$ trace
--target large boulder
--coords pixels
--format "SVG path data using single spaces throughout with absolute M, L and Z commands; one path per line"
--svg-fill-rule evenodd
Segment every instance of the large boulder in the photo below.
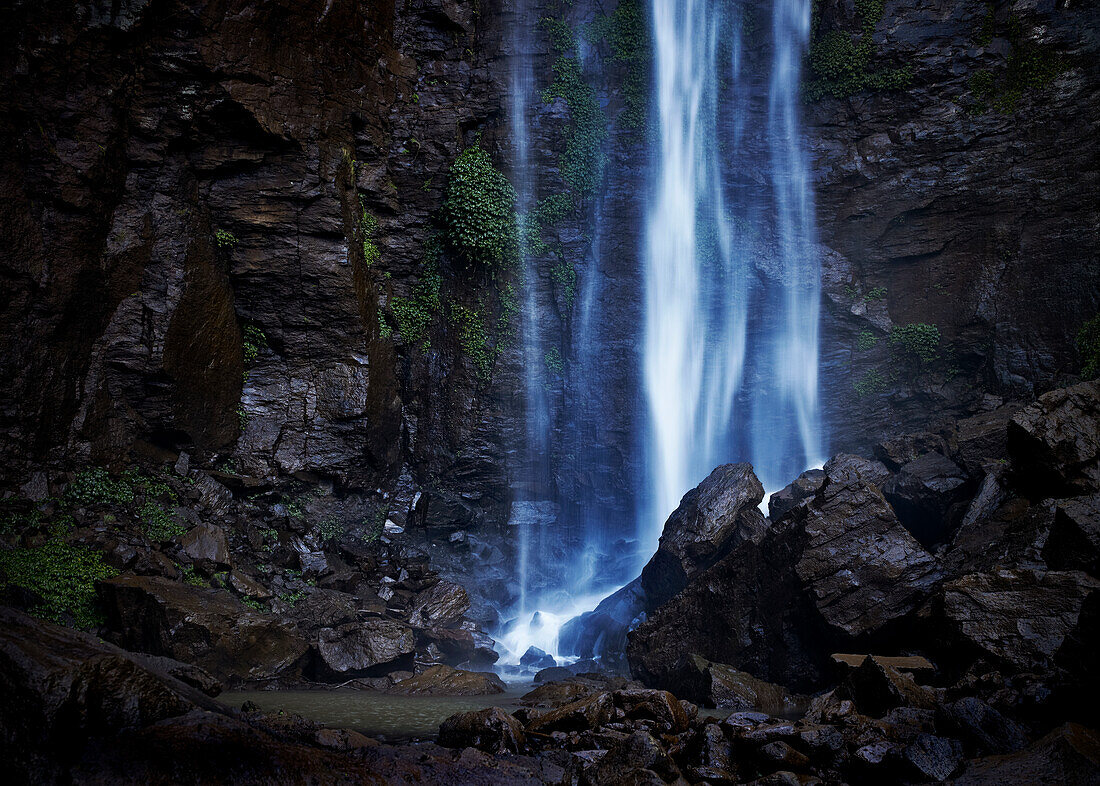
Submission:
M 689 579 L 708 567 L 730 549 L 745 541 L 757 542 L 765 532 L 766 522 L 758 508 L 764 494 L 763 486 L 753 472 L 751 465 L 743 463 L 720 465 L 698 486 L 685 494 L 679 506 L 666 521 L 657 551 L 642 571 L 641 582 L 648 609 L 655 609 L 685 587 Z
M 227 540 L 223 528 L 204 522 L 193 527 L 183 534 L 179 539 L 181 549 L 195 564 L 209 572 L 219 568 L 227 568 L 230 563 L 230 558 Z
M 930 547 L 946 540 L 961 519 L 970 496 L 971 484 L 965 471 L 944 455 L 933 452 L 924 454 L 900 467 L 883 489 L 885 496 L 901 523 L 924 545 Z
M 344 624 L 338 627 L 320 629 L 315 647 L 321 666 L 318 670 L 320 674 L 343 679 L 356 676 L 374 676 L 409 665 L 416 646 L 416 637 L 412 628 L 394 620 L 382 619 L 368 619 L 362 622 Z
M 446 719 L 440 726 L 439 743 L 446 747 L 460 748 L 473 747 L 491 754 L 520 753 L 525 745 L 525 737 L 522 723 L 499 707 L 491 707 L 480 711 L 459 713 Z
M 1020 569 L 1007 569 L 984 573 L 970 574 L 943 586 L 943 613 L 957 640 L 973 651 L 1022 671 L 1044 671 L 1050 669 L 1066 638 L 1077 631 L 1085 601 L 1100 588 L 1100 581 L 1080 571 L 1043 571 Z
M 1074 723 L 1067 723 L 1057 728 L 1027 748 L 1007 755 L 998 755 L 970 761 L 963 772 L 952 781 L 956 786 L 1000 786 L 1011 783 L 1032 784 L 1075 784 L 1095 786 L 1100 783 L 1100 733 Z
M 1008 446 L 1018 477 L 1016 481 L 1034 497 L 1079 495 L 1100 491 L 1100 379 L 1049 392 L 1014 416 L 1008 428 Z
M 778 521 L 791 510 L 812 498 L 820 488 L 827 476 L 823 469 L 811 469 L 804 472 L 794 481 L 779 491 L 772 494 L 769 498 L 768 506 L 769 516 L 772 521 Z
M 440 664 L 429 667 L 419 674 L 396 683 L 386 692 L 395 694 L 412 695 L 466 696 L 499 694 L 506 690 L 505 683 L 496 675 L 490 672 L 475 672 L 456 669 Z
M 298 675 L 308 650 L 308 642 L 292 627 L 271 616 L 253 611 L 227 592 L 176 582 L 160 577 L 122 575 L 99 583 L 97 588 L 105 610 L 109 634 L 117 643 L 126 648 L 196 664 L 222 679 L 237 682 L 281 676 L 293 677 Z
M 625 671 L 626 667 L 623 661 L 627 632 L 645 611 L 646 597 L 639 577 L 600 602 L 593 611 L 584 613 L 566 622 L 559 631 L 558 645 L 561 652 L 584 658 L 600 658 L 603 666 L 613 671 Z
M 1050 568 L 1057 570 L 1083 570 L 1094 576 L 1100 575 L 1100 493 L 1089 496 L 1059 501 L 1057 506 L 1052 526 L 1042 551 L 1042 558 Z
M 790 689 L 803 690 L 819 686 L 827 671 L 829 653 L 876 634 L 915 611 L 942 580 L 937 562 L 899 523 L 882 495 L 850 461 L 834 480 L 831 474 L 811 502 L 795 509 L 769 531 L 759 544 L 748 540 L 689 582 L 685 589 L 653 613 L 628 635 L 627 655 L 633 673 L 649 685 L 674 687 L 683 653 L 693 653 Z
M 942 578 L 937 562 L 901 525 L 878 489 L 855 477 L 846 482 L 827 482 L 812 503 L 804 509 L 800 525 L 806 536 L 805 544 L 795 568 L 823 620 L 848 636 L 856 637 L 872 633 L 916 608 Z
M 414 598 L 408 622 L 415 627 L 433 628 L 438 627 L 447 627 L 461 622 L 471 604 L 469 596 L 463 587 L 455 583 L 443 580 L 437 583 L 432 587 L 417 594 Z
M 756 710 L 780 715 L 795 708 L 797 701 L 781 686 L 769 683 L 725 664 L 713 663 L 700 656 L 692 654 L 687 656 L 682 667 L 678 692 L 681 697 L 703 706 L 737 710 Z

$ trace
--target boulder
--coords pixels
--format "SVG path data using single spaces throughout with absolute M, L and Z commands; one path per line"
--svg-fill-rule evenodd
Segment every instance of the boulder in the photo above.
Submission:
M 568 732 L 594 729 L 611 721 L 615 708 L 610 692 L 600 691 L 551 710 L 531 721 L 527 726 L 527 731 L 545 734 L 557 731 Z
M 1055 729 L 1027 748 L 1010 754 L 993 756 L 968 762 L 964 771 L 953 780 L 954 786 L 1002 786 L 1009 783 L 1034 784 L 1100 784 L 1100 733 L 1074 723 L 1067 723 Z
M 780 714 L 792 708 L 796 704 L 783 687 L 769 683 L 725 664 L 713 663 L 695 654 L 686 657 L 682 669 L 681 683 L 678 687 L 678 695 L 703 706 L 726 709 L 743 710 L 758 710 L 774 714 Z
M 977 477 L 982 474 L 982 469 L 991 462 L 1003 460 L 1007 456 L 1008 426 L 1013 416 L 1019 409 L 1015 404 L 988 411 L 956 422 L 953 437 L 954 446 L 950 456 L 972 476 Z
M 924 545 L 928 547 L 946 541 L 961 519 L 970 495 L 970 482 L 965 472 L 951 460 L 933 451 L 903 465 L 882 489 L 901 524 Z
M 415 596 L 410 612 L 409 623 L 415 627 L 434 628 L 447 627 L 461 622 L 470 605 L 470 599 L 465 589 L 456 583 L 444 580 L 438 582 L 434 586 L 419 593 Z
M 556 682 L 567 679 L 574 674 L 568 667 L 552 666 L 539 670 L 534 676 L 533 681 L 535 684 Z
M 273 598 L 273 593 L 257 581 L 245 573 L 238 569 L 234 568 L 229 573 L 228 579 L 230 587 L 240 595 L 246 597 L 261 601 Z
M 400 681 L 386 692 L 395 694 L 409 695 L 469 696 L 478 695 L 490 695 L 502 693 L 506 690 L 505 683 L 496 675 L 490 672 L 475 672 L 455 669 L 445 665 L 435 665 L 414 676 Z
M 890 667 L 900 672 L 909 673 L 916 676 L 931 677 L 935 671 L 935 665 L 925 658 L 920 656 L 886 656 L 861 654 L 833 653 L 830 657 L 836 663 L 846 669 L 860 668 L 868 658 L 872 658 L 881 665 Z
M 1076 632 L 1085 600 L 1100 587 L 1100 581 L 1078 571 L 1041 571 L 1020 569 L 971 574 L 943 585 L 943 612 L 947 623 L 959 641 L 974 651 L 1023 671 L 1047 670 L 1067 636 Z
M 945 455 L 949 453 L 947 443 L 941 435 L 929 432 L 919 432 L 899 436 L 874 446 L 873 451 L 875 458 L 892 472 L 898 471 L 902 466 L 930 453 Z
M 556 665 L 556 661 L 551 655 L 536 647 L 532 646 L 520 657 L 520 664 L 530 669 L 544 669 Z
M 497 661 L 500 655 L 495 651 L 493 639 L 475 627 L 471 629 L 464 626 L 474 626 L 468 622 L 461 628 L 426 629 L 417 631 L 418 638 L 422 647 L 436 646 L 447 664 L 454 666 L 488 666 Z
M 590 784 L 661 784 L 675 779 L 678 773 L 675 763 L 657 740 L 648 732 L 639 730 L 613 745 L 585 774 L 586 782 Z
M 473 747 L 490 754 L 520 753 L 524 748 L 526 743 L 522 723 L 499 707 L 491 707 L 480 711 L 459 713 L 448 718 L 440 725 L 439 738 L 440 745 L 456 748 Z
M 600 602 L 594 610 L 577 616 L 565 623 L 559 631 L 558 643 L 559 651 L 586 659 L 599 657 L 602 665 L 609 670 L 626 673 L 626 666 L 623 660 L 626 644 L 627 632 L 645 611 L 646 598 L 640 576 Z
M 299 675 L 309 644 L 294 628 L 268 615 L 254 612 L 227 592 L 185 584 L 158 577 L 122 575 L 99 583 L 97 589 L 106 613 L 106 628 L 111 638 L 126 648 L 196 664 L 222 679 L 235 681 Z
M 322 668 L 318 670 L 321 675 L 341 679 L 356 676 L 376 676 L 387 671 L 392 671 L 409 662 L 416 646 L 416 636 L 411 628 L 397 621 L 385 619 L 368 619 L 360 623 L 348 623 L 335 628 L 324 628 L 319 631 L 315 647 Z
M 569 704 L 597 693 L 607 690 L 606 684 L 585 678 L 572 677 L 566 680 L 549 682 L 534 689 L 521 697 L 520 703 L 526 706 L 535 707 L 554 708 Z
M 955 701 L 937 706 L 937 721 L 939 725 L 960 739 L 975 751 L 982 753 L 1007 753 L 1021 749 L 1027 744 L 1027 736 L 1022 728 L 976 696 L 966 696 Z
M 901 751 L 900 758 L 914 781 L 944 782 L 958 770 L 963 761 L 962 746 L 958 741 L 928 734 L 921 734 Z
M 888 480 L 891 474 L 885 465 L 878 461 L 851 454 L 839 454 L 832 458 L 824 465 L 823 470 L 826 476 L 831 482 L 843 484 L 853 480 L 860 480 L 866 484 L 880 489 Z
M 1008 449 L 1016 471 L 1017 482 L 1034 497 L 1079 495 L 1100 491 L 1100 379 L 1049 392 L 1014 415 L 1008 429 Z
M 181 549 L 197 566 L 209 572 L 230 566 L 230 559 L 228 546 L 225 534 L 221 527 L 207 523 L 200 523 L 183 534 L 179 539 Z
M 941 573 L 936 561 L 900 524 L 878 489 L 857 477 L 835 482 L 831 476 L 812 503 L 803 509 L 801 525 L 808 539 L 794 568 L 824 621 L 845 634 L 854 637 L 872 633 L 916 608 L 940 581 Z
M 670 733 L 678 733 L 686 730 L 690 722 L 683 705 L 677 698 L 667 691 L 635 688 L 614 690 L 611 695 L 612 701 L 628 720 L 644 720 L 653 721 L 660 725 L 662 731 Z
M 913 677 L 894 668 L 875 656 L 868 656 L 859 667 L 851 670 L 835 692 L 837 699 L 850 699 L 859 711 L 871 717 L 881 717 L 895 707 L 911 707 L 919 709 L 931 709 L 935 706 L 936 696 L 932 690 L 917 684 Z
M 657 551 L 641 573 L 641 586 L 645 594 L 647 608 L 655 609 L 682 589 L 690 578 L 712 564 L 730 549 L 745 541 L 759 541 L 766 527 L 766 521 L 757 509 L 765 493 L 750 464 L 727 464 L 718 467 L 698 486 L 685 494 L 678 507 L 666 521 Z
M 772 494 L 768 501 L 769 517 L 772 521 L 778 521 L 791 510 L 814 496 L 821 486 L 826 476 L 825 472 L 820 469 L 811 469 L 802 473 L 797 479 L 781 490 Z
M 1057 570 L 1082 570 L 1094 576 L 1100 575 L 1100 493 L 1089 496 L 1058 501 L 1051 530 L 1042 551 L 1042 558 L 1050 568 Z

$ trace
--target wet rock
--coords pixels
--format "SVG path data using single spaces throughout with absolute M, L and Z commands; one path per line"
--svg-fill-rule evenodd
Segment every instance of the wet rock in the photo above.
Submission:
M 554 682 L 564 680 L 574 675 L 569 668 L 557 666 L 552 666 L 539 670 L 534 676 L 533 681 L 537 684 Z
M 676 765 L 656 739 L 646 731 L 636 731 L 624 740 L 611 747 L 603 757 L 585 773 L 586 782 L 594 785 L 628 783 L 663 783 L 674 778 L 677 773 Z
M 353 596 L 335 590 L 315 589 L 310 591 L 287 612 L 287 615 L 297 621 L 300 630 L 314 632 L 322 628 L 331 628 L 358 621 L 359 605 Z
M 648 608 L 655 609 L 682 589 L 689 579 L 713 563 L 724 553 L 744 541 L 758 541 L 763 534 L 766 524 L 757 507 L 763 498 L 763 488 L 749 464 L 728 464 L 716 468 L 701 484 L 684 495 L 679 506 L 666 521 L 657 551 L 642 571 L 641 582 Z
M 969 498 L 970 484 L 965 472 L 952 461 L 939 453 L 933 452 L 923 455 L 903 465 L 884 487 L 883 492 L 902 525 L 924 545 L 928 547 L 946 541 L 962 517 L 965 505 Z
M 1067 723 L 1057 728 L 1030 746 L 1018 752 L 969 761 L 965 769 L 953 782 L 959 786 L 1000 786 L 1007 783 L 1064 784 L 1100 784 L 1100 734 L 1077 724 Z
M 533 720 L 527 727 L 527 731 L 545 734 L 557 731 L 566 732 L 594 729 L 607 723 L 612 719 L 615 707 L 610 693 L 601 691 L 553 709 Z
M 943 437 L 938 434 L 927 432 L 921 432 L 902 435 L 876 445 L 873 450 L 874 455 L 890 472 L 897 472 L 902 466 L 928 454 L 935 453 L 945 456 L 949 453 L 947 444 Z
M 406 660 L 415 650 L 416 638 L 412 628 L 393 620 L 369 619 L 359 623 L 352 623 L 333 628 L 320 629 L 315 647 L 324 669 L 335 678 L 346 678 L 352 676 L 375 676 L 367 672 L 381 668 L 387 671 L 395 670 L 399 662 Z
M 863 665 L 868 658 L 872 658 L 881 665 L 890 667 L 900 672 L 912 674 L 916 677 L 931 677 L 935 671 L 935 665 L 922 656 L 890 656 L 840 653 L 835 653 L 830 656 L 833 661 L 847 669 L 855 669 Z
M 264 586 L 244 572 L 238 569 L 234 568 L 229 573 L 228 579 L 230 587 L 240 595 L 258 600 L 269 600 L 273 597 L 273 593 Z
M 937 708 L 937 716 L 940 724 L 975 750 L 984 753 L 1007 753 L 1021 749 L 1027 744 L 1027 736 L 1022 728 L 976 696 L 967 696 L 952 702 L 946 703 Z
M 739 671 L 728 665 L 712 663 L 697 655 L 688 655 L 682 667 L 682 682 L 677 691 L 686 698 L 708 707 L 742 710 L 759 710 L 775 714 L 782 713 L 793 704 L 786 690 L 780 686 L 760 680 L 745 672 Z
M 760 756 L 775 765 L 781 766 L 786 770 L 804 770 L 809 764 L 809 758 L 786 742 L 781 740 L 777 740 L 760 747 Z
M 218 568 L 228 567 L 230 561 L 227 541 L 224 532 L 220 527 L 211 524 L 203 523 L 192 528 L 179 538 L 179 542 L 182 550 L 193 562 L 211 572 Z
M 549 682 L 534 689 L 523 696 L 520 700 L 523 704 L 534 707 L 559 707 L 606 690 L 606 685 L 600 682 L 584 678 L 573 677 L 563 681 Z
M 1016 414 L 1009 425 L 1008 446 L 1020 485 L 1036 496 L 1066 496 L 1091 493 L 1100 490 L 1100 381 L 1092 381 L 1049 392 Z
M 411 695 L 465 696 L 498 694 L 505 692 L 506 686 L 498 676 L 489 672 L 475 672 L 455 669 L 442 664 L 429 667 L 419 674 L 400 681 L 387 691 L 394 694 Z
M 679 700 L 668 691 L 644 689 L 626 689 L 613 691 L 612 698 L 615 706 L 621 710 L 627 719 L 656 721 L 661 726 L 663 731 L 675 733 L 682 732 L 688 728 L 689 720 L 687 714 Z
M 993 572 L 969 575 L 945 584 L 943 604 L 946 621 L 962 642 L 991 657 L 1024 671 L 1048 668 L 1065 638 L 1076 630 L 1084 601 L 1100 587 L 1100 581 L 1077 571 L 1047 572 L 1028 570 L 1002 570 Z
M 850 698 L 861 713 L 874 717 L 882 717 L 887 711 L 896 707 L 909 707 L 921 709 L 933 709 L 937 698 L 933 691 L 916 683 L 912 676 L 899 671 L 876 657 L 872 656 L 865 659 L 859 667 L 851 671 L 835 692 L 836 698 Z
M 417 631 L 422 646 L 437 646 L 446 662 L 453 666 L 488 666 L 497 661 L 500 655 L 495 651 L 493 639 L 476 628 L 456 628 L 430 629 Z M 464 626 L 473 624 L 463 622 Z
M 450 626 L 460 622 L 470 607 L 470 599 L 464 588 L 457 584 L 447 581 L 440 581 L 431 588 L 419 593 L 414 599 L 408 622 L 415 627 L 437 628 Z
M 890 477 L 890 472 L 885 465 L 878 461 L 851 454 L 839 454 L 832 458 L 824 465 L 823 470 L 827 478 L 833 483 L 845 484 L 855 480 L 859 480 L 870 486 L 881 488 Z
M 1012 405 L 1003 407 L 960 420 L 956 422 L 953 437 L 954 447 L 950 455 L 959 464 L 972 476 L 979 477 L 987 464 L 1005 459 L 1008 455 L 1007 445 L 1008 439 L 1008 424 L 1020 407 Z
M 1082 570 L 1094 576 L 1100 575 L 1100 493 L 1089 496 L 1060 501 L 1057 506 L 1052 526 L 1041 556 L 1049 567 L 1055 570 Z
M 879 491 L 858 478 L 840 482 L 830 479 L 806 509 L 802 524 L 809 539 L 795 567 L 823 619 L 830 625 L 851 636 L 867 634 L 908 613 L 930 593 L 942 576 L 937 563 L 899 523 Z
M 942 782 L 948 779 L 959 767 L 963 759 L 961 744 L 957 740 L 947 739 L 927 734 L 920 734 L 915 741 L 905 747 L 901 753 L 901 758 L 909 767 L 914 778 L 921 781 L 928 780 L 936 782 Z
M 769 518 L 774 522 L 782 518 L 785 514 L 805 501 L 813 497 L 820 488 L 826 476 L 824 471 L 819 469 L 812 469 L 804 472 L 794 481 L 783 489 L 771 495 L 768 502 Z
M 540 649 L 532 646 L 523 655 L 520 659 L 520 664 L 530 669 L 545 669 L 553 666 L 557 663 L 552 656 Z
M 108 630 L 114 639 L 127 648 L 197 664 L 221 679 L 257 679 L 279 675 L 292 676 L 297 675 L 309 645 L 293 628 L 269 616 L 252 611 L 227 592 L 197 587 L 160 578 L 123 575 L 100 583 L 97 588 L 106 613 Z
M 623 658 L 628 630 L 646 609 L 646 598 L 640 576 L 600 602 L 594 610 L 580 615 L 565 623 L 559 631 L 559 651 L 588 659 L 599 656 L 603 665 L 610 670 L 626 674 L 628 670 Z
M 499 707 L 492 707 L 480 711 L 461 713 L 449 717 L 440 725 L 439 740 L 441 745 L 454 748 L 473 747 L 491 754 L 518 753 L 524 749 L 526 742 L 522 723 Z

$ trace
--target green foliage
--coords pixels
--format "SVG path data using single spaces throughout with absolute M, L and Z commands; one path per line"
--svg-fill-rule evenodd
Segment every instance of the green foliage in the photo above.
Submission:
M 549 39 L 551 47 L 557 54 L 564 54 L 574 48 L 576 43 L 572 28 L 561 18 L 547 16 L 540 19 L 538 24 L 546 33 Z
M 364 209 L 362 212 L 359 224 L 359 230 L 361 238 L 364 264 L 369 267 L 380 261 L 380 252 L 375 241 L 378 230 L 378 221 L 376 217 Z
M 221 229 L 217 229 L 214 234 L 216 244 L 222 248 L 231 248 L 236 245 L 239 241 L 231 232 Z
M 892 327 L 889 336 L 890 345 L 905 358 L 916 360 L 920 364 L 930 363 L 938 358 L 938 350 L 941 338 L 939 329 L 936 325 L 921 323 L 910 323 L 905 325 L 896 325 Z
M 645 126 L 647 115 L 647 101 L 652 48 L 650 38 L 650 28 L 644 7 L 640 0 L 622 0 L 610 15 L 598 15 L 587 31 L 587 37 L 594 42 L 606 40 L 610 49 L 612 62 L 626 64 L 628 69 L 621 85 L 624 107 L 620 120 L 622 128 L 639 129 Z
M 875 369 L 870 369 L 860 379 L 853 384 L 853 389 L 859 397 L 863 397 L 878 394 L 884 392 L 887 388 L 887 378 L 879 371 Z
M 31 610 L 35 615 L 63 624 L 71 624 L 84 630 L 93 627 L 102 621 L 96 603 L 95 582 L 114 576 L 117 572 L 105 563 L 101 554 L 89 548 L 67 544 L 59 534 L 54 534 L 46 542 L 36 546 L 24 546 L 9 550 L 0 549 L 0 587 L 15 586 L 34 594 L 41 601 Z
M 257 359 L 261 351 L 268 346 L 266 336 L 261 329 L 257 326 L 249 324 L 244 327 L 243 334 L 243 353 L 244 363 L 246 367 L 251 366 Z
M 547 370 L 553 375 L 559 377 L 563 376 L 565 369 L 564 361 L 558 348 L 553 346 L 545 353 L 544 358 Z
M 283 602 L 292 607 L 294 606 L 304 598 L 306 594 L 305 590 L 300 589 L 293 592 L 285 593 L 279 596 Z
M 822 35 L 814 34 L 808 54 L 808 67 L 813 76 L 804 87 L 805 97 L 812 102 L 828 97 L 841 98 L 867 90 L 898 90 L 907 87 L 912 81 L 912 70 L 907 66 L 895 69 L 871 70 L 871 63 L 876 53 L 873 35 L 884 9 L 884 0 L 856 0 L 855 4 L 861 27 L 855 35 L 843 30 L 832 30 Z
M 193 566 L 188 566 L 181 571 L 183 581 L 191 586 L 204 587 L 208 587 L 208 582 L 198 574 Z
M 461 304 L 456 303 L 451 305 L 450 314 L 452 324 L 457 328 L 459 343 L 464 353 L 473 364 L 479 377 L 485 382 L 491 378 L 493 365 L 498 352 L 491 346 L 481 314 L 476 310 Z
M 503 268 L 515 260 L 518 253 L 517 232 L 515 208 L 516 200 L 515 190 L 504 175 L 494 167 L 488 153 L 476 143 L 460 154 L 453 164 L 442 209 L 447 241 L 460 257 L 469 263 L 489 268 Z
M 1100 377 L 1100 313 L 1082 326 L 1076 337 L 1076 346 L 1082 361 L 1082 369 L 1081 374 L 1084 379 L 1091 379 Z
M 992 108 L 1003 114 L 1013 114 L 1020 99 L 1029 92 L 1038 92 L 1048 87 L 1068 67 L 1064 58 L 1051 47 L 1028 41 L 1019 18 L 1011 17 L 1008 23 L 1007 35 L 1012 48 L 1004 68 L 996 71 L 983 70 L 973 73 L 967 82 L 975 102 L 969 110 L 975 114 L 981 114 Z M 991 7 L 988 22 L 990 43 L 995 33 L 995 24 Z
M 404 342 L 413 345 L 419 345 L 424 351 L 430 347 L 430 328 L 441 308 L 440 294 L 442 279 L 437 267 L 433 264 L 426 271 L 409 298 L 396 297 L 391 299 L 389 306 L 396 323 L 397 330 Z
M 138 516 L 143 521 L 146 534 L 152 542 L 159 543 L 166 542 L 184 533 L 185 528 L 176 520 L 174 516 L 157 503 L 152 501 L 145 501 L 138 510 Z
M 519 225 L 526 252 L 534 256 L 543 256 L 550 251 L 550 246 L 545 241 L 542 235 L 543 230 L 556 225 L 576 210 L 576 199 L 571 193 L 560 193 L 551 195 L 541 200 L 531 212 L 519 215 Z
M 868 351 L 876 346 L 878 341 L 877 337 L 872 332 L 866 330 L 861 331 L 857 339 L 857 351 L 863 352 Z
M 239 404 L 236 410 L 236 414 L 238 419 L 239 431 L 244 432 L 250 420 L 250 418 L 247 412 L 244 408 L 243 404 Z
M 322 520 L 318 525 L 318 533 L 323 543 L 336 540 L 345 533 L 345 528 L 341 521 L 334 515 L 329 515 Z
M 240 599 L 244 605 L 255 611 L 262 613 L 266 613 L 267 610 L 265 605 L 260 601 L 254 598 L 244 597 Z
M 571 306 L 575 298 L 577 279 L 577 275 L 575 267 L 571 263 L 561 260 L 551 268 L 551 277 L 558 287 L 567 306 Z
M 502 343 L 509 344 L 516 338 L 521 309 L 518 295 L 514 283 L 507 283 L 501 287 L 499 292 L 500 308 L 500 313 L 497 324 L 497 331 Z
M 865 302 L 872 302 L 885 299 L 888 290 L 884 287 L 877 287 L 872 289 L 864 295 L 863 300 Z
M 134 501 L 134 491 L 130 476 L 124 475 L 116 479 L 111 477 L 106 468 L 94 467 L 82 471 L 77 474 L 65 493 L 66 501 L 76 505 L 91 505 L 108 504 L 123 505 Z
M 580 64 L 576 58 L 560 56 L 554 65 L 555 81 L 543 92 L 543 99 L 549 102 L 561 96 L 569 106 L 571 123 L 566 132 L 565 147 L 559 158 L 559 166 L 562 178 L 569 189 L 579 195 L 588 195 L 594 191 L 601 178 L 604 160 L 602 146 L 608 135 L 607 122 L 593 87 L 584 80 Z

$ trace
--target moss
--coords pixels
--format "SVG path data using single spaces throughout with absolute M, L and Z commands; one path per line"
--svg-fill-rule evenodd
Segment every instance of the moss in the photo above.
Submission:
M 188 566 L 181 571 L 182 580 L 188 585 L 200 587 L 208 587 L 208 582 L 198 574 L 193 566 Z
M 1044 90 L 1066 69 L 1067 64 L 1063 56 L 1051 47 L 1028 40 L 1022 24 L 1018 18 L 1010 17 L 1005 33 L 1011 45 L 1011 50 L 1004 67 L 994 70 L 980 70 L 971 75 L 968 84 L 973 102 L 969 111 L 974 114 L 981 114 L 991 109 L 1003 114 L 1011 114 L 1015 112 L 1019 101 L 1027 94 Z M 995 21 L 990 17 L 990 43 L 995 32 Z
M 102 554 L 86 547 L 67 544 L 60 534 L 54 534 L 43 544 L 0 551 L 0 587 L 14 586 L 29 592 L 38 599 L 31 610 L 36 616 L 83 629 L 94 627 L 103 621 L 97 605 L 95 582 L 117 575 L 117 571 L 104 563 Z
M 558 348 L 553 347 L 544 354 L 544 362 L 549 373 L 555 376 L 560 377 L 564 375 L 565 367 L 564 361 Z
M 884 0 L 856 0 L 855 5 L 860 26 L 855 34 L 842 30 L 833 30 L 823 34 L 817 32 L 817 15 L 815 6 L 814 33 L 807 57 L 808 69 L 812 76 L 803 87 L 806 100 L 815 101 L 828 97 L 841 98 L 867 90 L 897 90 L 905 88 L 911 83 L 913 75 L 910 67 L 871 70 L 871 64 L 876 54 L 873 36 L 884 10 Z
M 584 80 L 580 64 L 576 58 L 560 56 L 554 65 L 555 81 L 543 92 L 543 99 L 548 102 L 560 97 L 569 105 L 571 125 L 567 128 L 564 149 L 559 158 L 559 167 L 562 178 L 568 189 L 579 195 L 588 195 L 594 192 L 601 178 L 604 160 L 602 147 L 608 136 L 607 120 L 597 98 L 595 89 Z
M 442 279 L 437 267 L 432 265 L 420 280 L 410 297 L 396 297 L 391 299 L 389 307 L 396 323 L 397 331 L 403 341 L 427 351 L 430 346 L 430 329 L 441 308 L 440 294 Z
M 1100 377 L 1100 313 L 1082 326 L 1076 336 L 1076 347 L 1080 356 L 1082 365 L 1081 375 L 1085 380 Z
M 260 601 L 256 599 L 248 597 L 244 597 L 240 599 L 244 605 L 255 611 L 262 613 L 266 613 L 267 609 L 265 605 Z
M 359 225 L 359 230 L 362 246 L 362 251 L 364 263 L 367 267 L 371 267 L 380 261 L 380 252 L 376 242 L 379 224 L 376 217 L 364 209 L 361 214 Z
M 515 190 L 505 176 L 494 167 L 488 153 L 476 143 L 461 153 L 452 165 L 442 211 L 447 241 L 458 256 L 470 264 L 490 268 L 501 268 L 513 262 L 518 256 Z
M 216 245 L 222 248 L 231 248 L 239 242 L 237 238 L 230 232 L 223 229 L 217 229 L 214 234 Z
M 491 378 L 497 352 L 491 344 L 482 316 L 478 310 L 456 303 L 450 306 L 451 323 L 458 330 L 458 340 L 463 352 L 473 364 L 480 379 L 487 381 Z
M 911 323 L 904 325 L 896 325 L 892 327 L 889 336 L 890 345 L 905 359 L 914 360 L 921 364 L 931 363 L 938 358 L 941 338 L 939 328 L 935 325 L 924 323 Z
M 884 392 L 887 388 L 888 383 L 886 376 L 876 369 L 870 369 L 859 380 L 853 383 L 853 388 L 856 394 L 860 397 L 878 394 Z

